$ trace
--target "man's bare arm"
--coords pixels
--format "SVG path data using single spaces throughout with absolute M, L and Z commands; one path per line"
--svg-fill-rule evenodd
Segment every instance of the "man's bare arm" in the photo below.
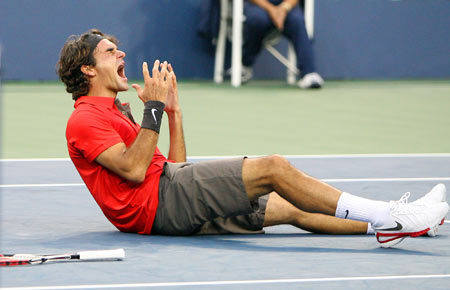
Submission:
M 168 113 L 169 126 L 170 138 L 170 146 L 169 150 L 168 159 L 172 160 L 176 162 L 186 162 L 186 151 L 184 135 L 182 124 L 182 115 L 181 111 L 177 111 L 179 112 Z
M 170 143 L 168 158 L 176 162 L 186 162 L 186 150 L 185 143 L 182 120 L 182 112 L 179 105 L 179 101 L 177 85 L 176 76 L 171 65 L 169 63 L 168 67 L 169 73 L 173 73 L 173 77 L 171 82 L 169 85 L 168 97 L 167 98 L 165 110 L 167 114 L 169 123 Z
M 119 143 L 110 147 L 103 152 L 95 159 L 98 163 L 126 179 L 133 182 L 139 183 L 143 182 L 145 178 L 145 174 L 152 159 L 156 146 L 158 140 L 159 134 L 154 131 L 147 129 L 141 129 L 133 144 L 128 149 L 124 143 Z

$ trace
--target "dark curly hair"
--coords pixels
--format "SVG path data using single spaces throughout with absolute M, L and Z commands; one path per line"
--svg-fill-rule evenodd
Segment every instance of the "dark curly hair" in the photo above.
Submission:
M 90 65 L 95 66 L 96 64 L 93 52 L 92 44 L 88 41 L 89 37 L 96 36 L 96 37 L 100 36 L 103 38 L 107 39 L 117 45 L 119 41 L 113 36 L 102 33 L 100 30 L 92 29 L 80 35 L 70 35 L 60 52 L 60 57 L 56 67 L 59 78 L 66 86 L 66 91 L 72 94 L 72 99 L 75 100 L 89 92 L 90 84 L 89 79 L 86 75 L 82 73 L 81 68 L 82 65 Z

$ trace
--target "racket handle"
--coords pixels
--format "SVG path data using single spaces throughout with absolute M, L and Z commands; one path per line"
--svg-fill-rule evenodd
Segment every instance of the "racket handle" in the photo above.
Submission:
M 78 256 L 79 254 L 79 259 L 82 260 L 123 260 L 125 257 L 125 253 L 124 249 L 114 249 L 116 250 L 112 250 L 82 251 L 77 253 Z

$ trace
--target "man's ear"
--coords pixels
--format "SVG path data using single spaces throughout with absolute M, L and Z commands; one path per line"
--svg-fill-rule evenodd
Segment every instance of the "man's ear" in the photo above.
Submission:
M 94 69 L 93 66 L 89 65 L 82 65 L 81 68 L 81 72 L 86 75 L 90 77 L 94 77 L 96 74 Z

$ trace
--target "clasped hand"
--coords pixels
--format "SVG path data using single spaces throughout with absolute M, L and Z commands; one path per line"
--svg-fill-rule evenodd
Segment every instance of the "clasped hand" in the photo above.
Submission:
M 279 5 L 277 6 L 275 6 L 271 9 L 268 12 L 271 19 L 276 28 L 280 31 L 283 31 L 284 29 L 284 23 L 286 19 L 287 16 L 287 12 L 284 8 Z

